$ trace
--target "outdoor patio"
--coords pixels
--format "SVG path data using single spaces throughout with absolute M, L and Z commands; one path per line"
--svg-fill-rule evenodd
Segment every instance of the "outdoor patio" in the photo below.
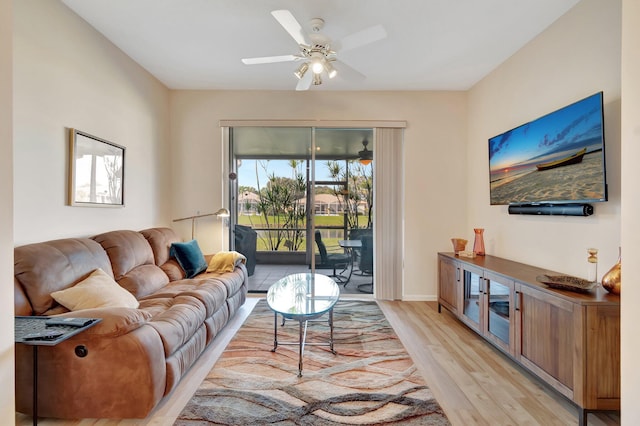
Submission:
M 254 293 L 266 293 L 269 287 L 278 280 L 290 274 L 299 273 L 306 273 L 310 271 L 308 265 L 292 265 L 270 264 L 257 264 L 253 275 L 249 277 L 249 292 Z M 371 293 L 373 277 L 370 275 L 360 275 L 360 271 L 356 267 L 354 272 L 346 285 L 339 284 L 341 294 L 367 295 Z M 319 269 L 315 272 L 327 275 L 331 274 L 333 270 Z M 349 270 L 344 273 L 348 276 Z

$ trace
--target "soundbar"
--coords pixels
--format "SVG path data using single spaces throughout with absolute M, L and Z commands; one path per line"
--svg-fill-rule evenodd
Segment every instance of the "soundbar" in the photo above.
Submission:
M 579 203 L 568 203 L 566 204 L 525 204 L 509 205 L 508 210 L 508 214 L 540 215 L 551 215 L 574 216 L 588 216 L 593 214 L 594 210 L 592 205 Z

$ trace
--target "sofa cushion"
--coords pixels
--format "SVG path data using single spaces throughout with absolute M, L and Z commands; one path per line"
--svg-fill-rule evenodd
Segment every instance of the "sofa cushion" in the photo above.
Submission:
M 40 315 L 57 305 L 50 293 L 68 288 L 85 278 L 96 269 L 100 268 L 108 274 L 112 275 L 111 263 L 105 252 L 99 244 L 91 239 L 79 238 L 70 238 L 30 244 L 14 248 L 14 275 L 27 296 L 35 315 Z
M 143 235 L 137 232 L 128 230 L 118 230 L 97 235 L 91 238 L 100 244 L 107 253 L 111 261 L 114 276 L 117 281 L 126 274 L 137 266 L 148 264 L 154 264 L 153 251 Z
M 118 281 L 119 285 L 131 292 L 138 299 L 147 295 L 151 294 L 160 289 L 169 282 L 168 278 L 164 272 L 155 265 L 140 265 L 130 271 Z
M 175 258 L 185 272 L 187 278 L 192 278 L 207 269 L 207 263 L 203 254 L 196 240 L 195 239 L 188 242 L 176 242 L 171 244 L 170 254 Z
M 136 231 L 124 230 L 118 230 L 97 235 L 91 238 L 100 244 L 107 253 L 111 263 L 115 280 L 124 288 L 131 292 L 137 299 L 152 293 L 168 283 L 169 279 L 155 263 L 151 247 L 143 235 Z
M 158 227 L 156 228 L 151 228 L 140 231 L 141 234 L 145 237 L 152 249 L 156 265 L 160 267 L 171 259 L 170 250 L 171 244 L 175 242 L 180 242 L 182 241 L 172 228 Z
M 171 258 L 166 262 L 160 266 L 165 273 L 168 277 L 170 281 L 182 280 L 186 278 L 186 274 L 179 264 L 175 258 Z
M 154 255 L 156 265 L 160 267 L 164 271 L 171 281 L 180 280 L 186 278 L 186 274 L 180 266 L 175 258 L 171 257 L 170 252 L 171 243 L 182 241 L 173 229 L 164 227 L 157 227 L 143 230 L 139 232 L 148 240 Z
M 210 272 L 206 272 L 196 277 L 199 279 L 212 279 L 218 281 L 227 288 L 227 298 L 229 298 L 239 291 L 240 291 L 243 285 L 246 285 L 248 278 L 247 270 L 244 264 L 240 263 L 234 270 L 233 272 L 218 273 Z
M 160 298 L 147 298 L 140 301 L 140 308 L 150 314 L 153 318 L 147 323 L 157 331 L 162 340 L 166 357 L 170 356 L 192 338 L 192 337 L 203 324 L 206 317 L 206 310 L 203 304 L 194 297 L 186 295 L 177 295 L 176 297 Z
M 51 295 L 56 301 L 71 311 L 104 307 L 123 307 L 136 308 L 140 305 L 137 300 L 130 292 L 119 286 L 117 282 L 109 275 L 102 270 L 98 268 L 86 278 L 74 286 L 66 289 L 54 292 Z
M 174 281 L 165 286 L 151 295 L 145 297 L 141 300 L 156 298 L 172 298 L 181 295 L 188 295 L 197 298 L 205 307 L 207 317 L 213 316 L 215 312 L 223 306 L 228 296 L 226 286 L 218 280 L 212 279 L 203 279 L 199 277 L 193 279 L 186 279 Z

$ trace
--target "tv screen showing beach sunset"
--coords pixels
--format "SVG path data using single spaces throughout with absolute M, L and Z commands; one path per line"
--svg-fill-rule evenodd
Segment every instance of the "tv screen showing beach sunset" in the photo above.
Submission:
M 491 205 L 537 203 L 557 203 L 606 201 L 606 188 L 603 129 L 602 93 L 598 93 L 521 126 L 489 139 L 490 187 Z

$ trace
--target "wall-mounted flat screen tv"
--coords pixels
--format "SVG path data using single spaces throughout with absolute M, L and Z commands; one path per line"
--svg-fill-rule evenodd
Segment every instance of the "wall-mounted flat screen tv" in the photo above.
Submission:
M 607 190 L 605 166 L 604 124 L 603 111 L 603 93 L 599 92 L 553 112 L 489 139 L 490 193 L 490 204 L 495 205 L 582 203 L 607 201 Z

